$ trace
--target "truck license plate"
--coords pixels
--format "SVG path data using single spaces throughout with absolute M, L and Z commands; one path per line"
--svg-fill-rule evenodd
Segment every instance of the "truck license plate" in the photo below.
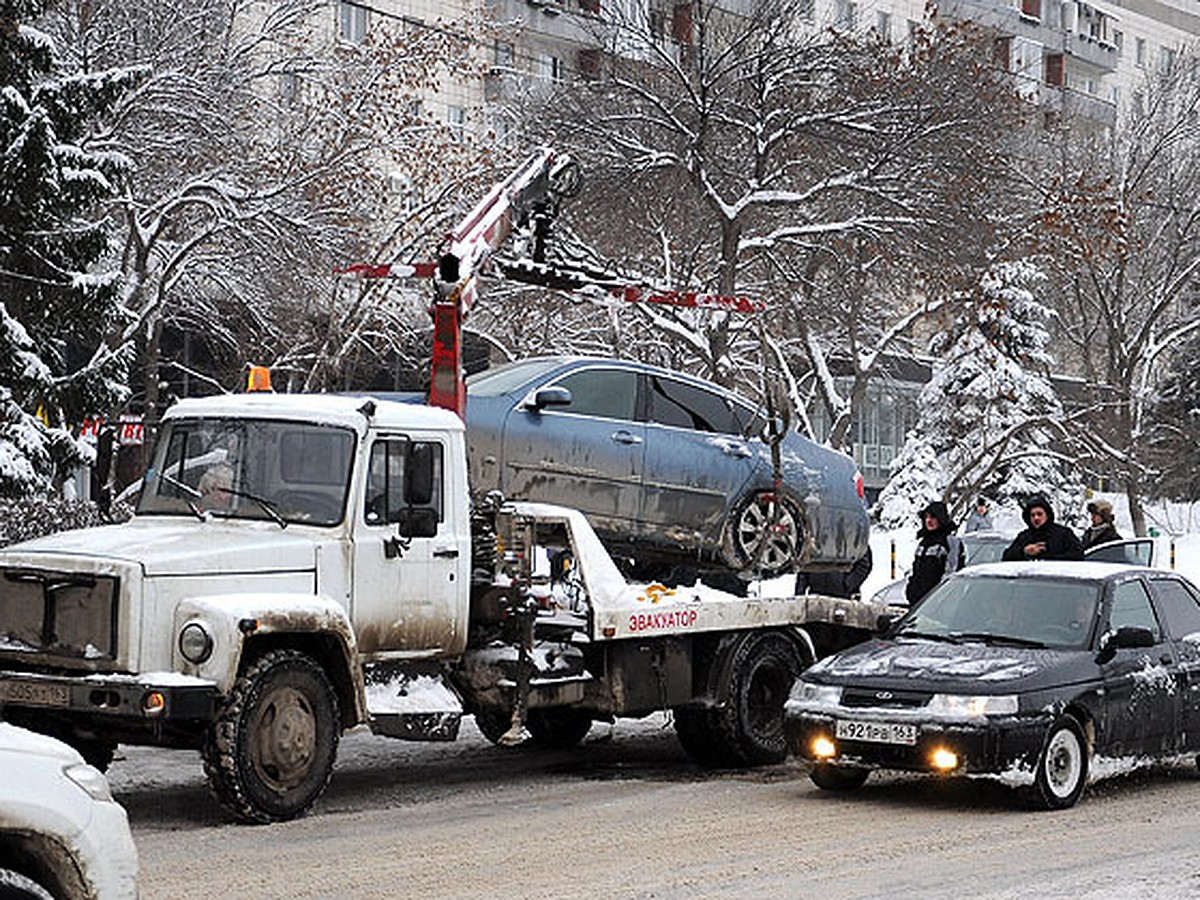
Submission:
M 0 705 L 7 703 L 55 707 L 68 707 L 70 702 L 70 692 L 68 687 L 64 685 L 32 681 L 15 680 L 0 682 Z
M 836 721 L 835 736 L 840 739 L 892 744 L 915 745 L 917 737 L 917 726 L 910 724 L 845 720 Z

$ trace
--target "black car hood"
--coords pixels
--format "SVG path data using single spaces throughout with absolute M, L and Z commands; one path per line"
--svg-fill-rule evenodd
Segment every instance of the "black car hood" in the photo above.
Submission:
M 806 671 L 806 676 L 826 684 L 865 685 L 894 689 L 944 691 L 957 685 L 960 689 L 951 692 L 1000 693 L 1036 690 L 1050 686 L 1074 683 L 1097 677 L 1098 669 L 1092 651 L 1035 649 L 972 643 L 955 644 L 905 638 L 898 640 L 874 639 L 822 660 Z

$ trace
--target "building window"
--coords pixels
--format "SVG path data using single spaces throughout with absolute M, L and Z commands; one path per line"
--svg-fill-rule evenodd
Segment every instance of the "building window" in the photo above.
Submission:
M 880 11 L 876 13 L 876 24 L 875 28 L 878 38 L 885 43 L 890 43 L 891 38 L 892 18 L 891 13 Z
M 857 17 L 857 4 L 846 0 L 837 0 L 836 9 L 836 23 L 838 27 L 847 30 L 852 30 L 856 27 Z
M 496 41 L 494 47 L 494 64 L 497 68 L 512 69 L 514 60 L 514 51 L 512 43 L 505 41 Z
M 560 58 L 551 54 L 544 53 L 539 55 L 537 62 L 537 76 L 543 80 L 552 81 L 562 81 L 563 69 L 562 62 Z
M 1113 35 L 1113 43 L 1117 50 L 1119 56 L 1123 46 L 1124 36 L 1122 30 L 1114 30 Z
M 1045 80 L 1046 84 L 1059 87 L 1063 87 L 1065 83 L 1065 71 L 1064 58 L 1063 54 L 1047 54 L 1045 57 Z
M 1168 74 L 1174 69 L 1175 63 L 1175 50 L 1164 47 L 1159 49 L 1158 66 L 1158 72 L 1161 74 Z
M 599 16 L 601 11 L 601 0 L 579 0 L 579 8 L 582 13 Z
M 808 23 L 812 23 L 815 18 L 815 0 L 799 0 L 797 7 L 797 13 L 799 20 Z
M 299 81 L 298 76 L 294 73 L 285 73 L 280 76 L 279 83 L 279 89 L 281 98 L 287 102 L 293 101 L 297 97 L 299 86 Z
M 1041 0 L 1020 0 L 1020 10 L 1022 15 L 1040 21 L 1041 17 Z
M 365 39 L 368 29 L 368 8 L 347 2 L 339 2 L 339 36 L 344 40 L 355 43 L 360 43 Z
M 1145 40 L 1141 38 L 1137 38 L 1135 41 L 1135 65 L 1138 67 L 1144 67 L 1146 54 L 1146 45 Z
M 466 116 L 465 111 L 462 107 L 454 105 L 448 105 L 446 120 L 454 137 L 461 138 L 465 132 Z

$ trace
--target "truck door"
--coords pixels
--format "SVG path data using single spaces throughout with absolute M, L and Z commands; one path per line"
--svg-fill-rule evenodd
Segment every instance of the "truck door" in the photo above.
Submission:
M 366 659 L 403 658 L 450 655 L 460 652 L 465 643 L 470 537 L 466 525 L 447 517 L 446 447 L 438 440 L 415 440 L 403 435 L 376 435 L 368 449 L 368 462 L 362 507 L 356 511 L 352 616 L 360 651 Z

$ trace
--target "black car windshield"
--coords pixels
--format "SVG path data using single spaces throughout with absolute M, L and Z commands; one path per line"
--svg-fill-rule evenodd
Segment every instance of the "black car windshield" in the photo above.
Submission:
M 272 520 L 330 526 L 341 522 L 349 483 L 356 434 L 351 429 L 290 421 L 205 418 L 171 420 L 165 425 L 146 473 L 137 514 L 210 514 L 220 517 Z
M 910 634 L 945 639 L 1072 649 L 1082 649 L 1091 643 L 1101 591 L 1098 583 L 1067 579 L 989 576 L 960 576 L 944 582 L 907 615 L 895 633 L 899 636 Z
M 503 395 L 524 388 L 528 383 L 537 379 L 562 365 L 562 359 L 530 359 L 507 364 L 475 374 L 468 379 L 468 394 L 473 396 L 492 397 Z

